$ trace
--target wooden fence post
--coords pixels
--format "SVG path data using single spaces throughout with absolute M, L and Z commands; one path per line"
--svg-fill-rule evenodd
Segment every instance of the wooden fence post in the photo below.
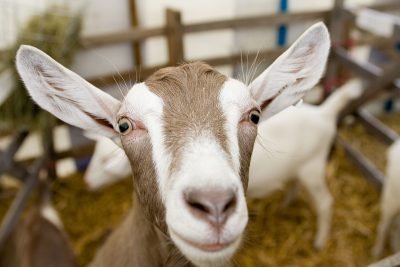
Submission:
M 167 35 L 168 45 L 169 61 L 169 65 L 174 66 L 183 62 L 184 62 L 184 56 L 183 33 L 183 26 L 181 20 L 181 13 L 178 11 L 170 9 L 166 9 L 166 21 Z
M 57 178 L 56 165 L 56 154 L 54 144 L 54 135 L 53 131 L 55 128 L 56 124 L 50 122 L 46 127 L 43 133 L 42 134 L 42 140 L 43 154 L 47 156 L 46 168 L 48 173 L 47 173 L 51 180 L 56 180 Z
M 137 9 L 136 0 L 129 0 L 130 20 L 130 24 L 132 28 L 137 28 L 139 25 L 137 13 Z M 133 59 L 134 64 L 136 67 L 141 66 L 142 62 L 141 50 L 139 41 L 133 41 L 132 44 L 132 52 L 134 55 L 134 61 Z
M 330 58 L 327 67 L 326 75 L 324 83 L 324 98 L 326 98 L 333 88 L 337 85 L 339 69 L 339 65 L 336 59 L 332 50 L 343 41 L 343 19 L 344 19 L 341 15 L 341 11 L 344 5 L 344 0 L 335 0 L 333 8 L 330 15 L 329 22 L 329 27 L 331 39 L 332 46 Z

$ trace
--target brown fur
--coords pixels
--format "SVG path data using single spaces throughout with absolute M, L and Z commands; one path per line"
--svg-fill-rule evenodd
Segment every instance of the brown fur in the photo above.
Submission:
M 166 146 L 174 160 L 170 172 L 173 173 L 179 165 L 181 158 L 181 149 L 188 140 L 205 132 L 213 135 L 229 157 L 228 150 L 227 140 L 223 126 L 226 120 L 224 116 L 218 100 L 220 89 L 226 80 L 225 76 L 216 71 L 208 65 L 197 61 L 196 63 L 186 64 L 176 67 L 165 68 L 160 70 L 155 73 L 145 82 L 151 91 L 162 98 L 164 102 L 164 115 Z
M 180 252 L 169 238 L 165 218 L 165 208 L 162 203 L 159 191 L 153 158 L 151 141 L 148 135 L 134 136 L 127 135 L 122 140 L 123 147 L 130 161 L 135 181 L 135 196 L 134 207 L 121 225 L 112 234 L 104 246 L 100 249 L 90 267 L 122 267 L 131 266 L 150 267 L 161 266 L 188 267 L 193 266 Z M 173 165 L 170 170 L 171 174 L 175 171 L 179 163 L 183 147 L 187 141 L 205 132 L 214 136 L 225 153 L 228 159 L 232 160 L 228 150 L 227 138 L 224 127 L 226 121 L 218 100 L 219 94 L 226 77 L 214 70 L 209 66 L 203 63 L 193 63 L 175 67 L 162 69 L 153 74 L 145 83 L 151 91 L 163 99 L 164 105 L 164 133 L 166 145 L 173 158 Z M 240 147 L 241 166 L 240 175 L 245 190 L 247 186 L 250 157 L 257 132 L 256 127 L 240 125 L 238 131 L 238 135 Z M 247 121 L 243 123 L 251 123 Z
M 75 261 L 74 254 L 67 238 L 64 232 L 51 223 L 41 215 L 39 210 L 35 209 L 28 214 L 26 218 L 16 229 L 12 234 L 5 245 L 0 251 L 0 266 L 5 267 L 72 267 L 76 266 Z
M 246 194 L 248 184 L 249 172 L 250 163 L 252 154 L 253 148 L 257 134 L 257 127 L 245 127 L 239 124 L 238 131 L 238 139 L 240 155 L 240 174 L 242 181 L 244 191 Z M 250 123 L 249 121 L 245 123 Z

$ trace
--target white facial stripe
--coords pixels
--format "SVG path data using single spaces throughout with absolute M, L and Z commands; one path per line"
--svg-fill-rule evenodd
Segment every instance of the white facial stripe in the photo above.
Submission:
M 133 116 L 134 119 L 140 119 L 146 126 L 151 140 L 153 160 L 155 167 L 160 194 L 163 202 L 165 199 L 167 180 L 168 182 L 168 172 L 171 161 L 171 156 L 165 148 L 163 130 L 164 126 L 163 117 L 163 100 L 159 97 L 150 91 L 144 83 L 141 83 L 134 86 L 129 92 L 125 99 L 124 106 L 125 110 L 121 110 L 122 113 L 128 111 L 130 116 Z
M 221 236 L 221 241 L 229 240 L 234 236 L 242 231 L 247 222 L 247 210 L 239 174 L 234 172 L 231 165 L 222 152 L 223 150 L 212 135 L 203 135 L 198 137 L 187 144 L 184 149 L 181 168 L 174 176 L 173 183 L 170 188 L 171 190 L 167 197 L 167 211 L 166 218 L 168 225 L 188 239 L 203 243 L 212 242 L 216 242 L 217 237 L 209 225 L 189 214 L 182 197 L 183 193 L 188 189 L 196 189 L 205 191 L 210 189 L 217 190 L 227 190 L 231 189 L 235 191 L 238 197 L 237 210 L 229 219 Z
M 234 166 L 236 172 L 239 173 L 240 167 L 240 153 L 239 149 L 237 133 L 237 129 L 238 123 L 243 112 L 249 109 L 253 106 L 256 106 L 255 101 L 251 97 L 250 92 L 246 86 L 241 82 L 237 80 L 230 78 L 224 84 L 221 90 L 219 100 L 226 119 L 225 129 L 227 133 L 229 151 L 232 157 Z
M 236 173 L 233 173 L 228 160 L 222 148 L 213 135 L 209 134 L 209 135 L 204 134 L 197 137 L 186 145 L 183 151 L 181 168 L 177 175 L 182 177 L 182 179 L 191 179 L 186 182 L 186 186 L 190 186 L 196 188 L 207 188 L 207 187 L 224 189 L 232 187 L 239 187 L 240 179 Z M 182 181 L 178 181 L 179 184 Z

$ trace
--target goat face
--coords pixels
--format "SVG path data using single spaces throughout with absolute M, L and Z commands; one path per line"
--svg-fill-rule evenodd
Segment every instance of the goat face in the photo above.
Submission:
M 118 114 L 117 119 L 122 130 L 121 141 L 131 163 L 136 185 L 136 193 L 152 222 L 158 222 L 161 229 L 165 228 L 174 242 L 187 258 L 198 264 L 208 261 L 213 262 L 230 257 L 240 243 L 241 236 L 247 223 L 247 211 L 244 193 L 246 187 L 250 157 L 257 131 L 256 127 L 260 114 L 259 108 L 245 85 L 235 80 L 227 78 L 204 63 L 192 63 L 173 68 L 162 69 L 151 76 L 146 82 L 134 86 L 126 97 Z
M 135 85 L 121 102 L 102 92 L 37 49 L 25 46 L 20 49 L 17 56 L 18 70 L 32 97 L 40 106 L 66 122 L 83 129 L 114 138 L 119 135 L 124 149 L 130 161 L 136 184 L 135 188 L 138 201 L 148 219 L 169 235 L 185 257 L 195 264 L 202 266 L 222 264 L 231 257 L 239 245 L 247 220 L 247 210 L 244 195 L 246 189 L 250 157 L 256 134 L 256 124 L 299 100 L 319 79 L 322 74 L 329 50 L 329 36 L 323 23 L 312 27 L 266 70 L 248 86 L 236 80 L 227 78 L 203 63 L 194 63 L 160 70 L 143 83 Z

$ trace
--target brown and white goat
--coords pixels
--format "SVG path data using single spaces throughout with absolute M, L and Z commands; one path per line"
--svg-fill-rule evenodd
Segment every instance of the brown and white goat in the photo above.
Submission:
M 226 77 L 204 63 L 190 63 L 158 70 L 143 83 L 135 84 L 121 102 L 91 85 L 76 74 L 60 65 L 38 49 L 22 45 L 17 55 L 17 68 L 32 98 L 43 108 L 69 124 L 112 138 L 119 136 L 124 150 L 131 164 L 135 185 L 134 207 L 121 226 L 115 231 L 98 253 L 91 266 L 222 266 L 227 264 L 239 246 L 248 220 L 248 214 L 244 195 L 247 187 L 249 163 L 257 130 L 257 123 L 295 103 L 321 78 L 328 55 L 330 44 L 329 35 L 325 26 L 320 22 L 309 29 L 282 55 L 266 70 L 248 86 L 237 80 Z

